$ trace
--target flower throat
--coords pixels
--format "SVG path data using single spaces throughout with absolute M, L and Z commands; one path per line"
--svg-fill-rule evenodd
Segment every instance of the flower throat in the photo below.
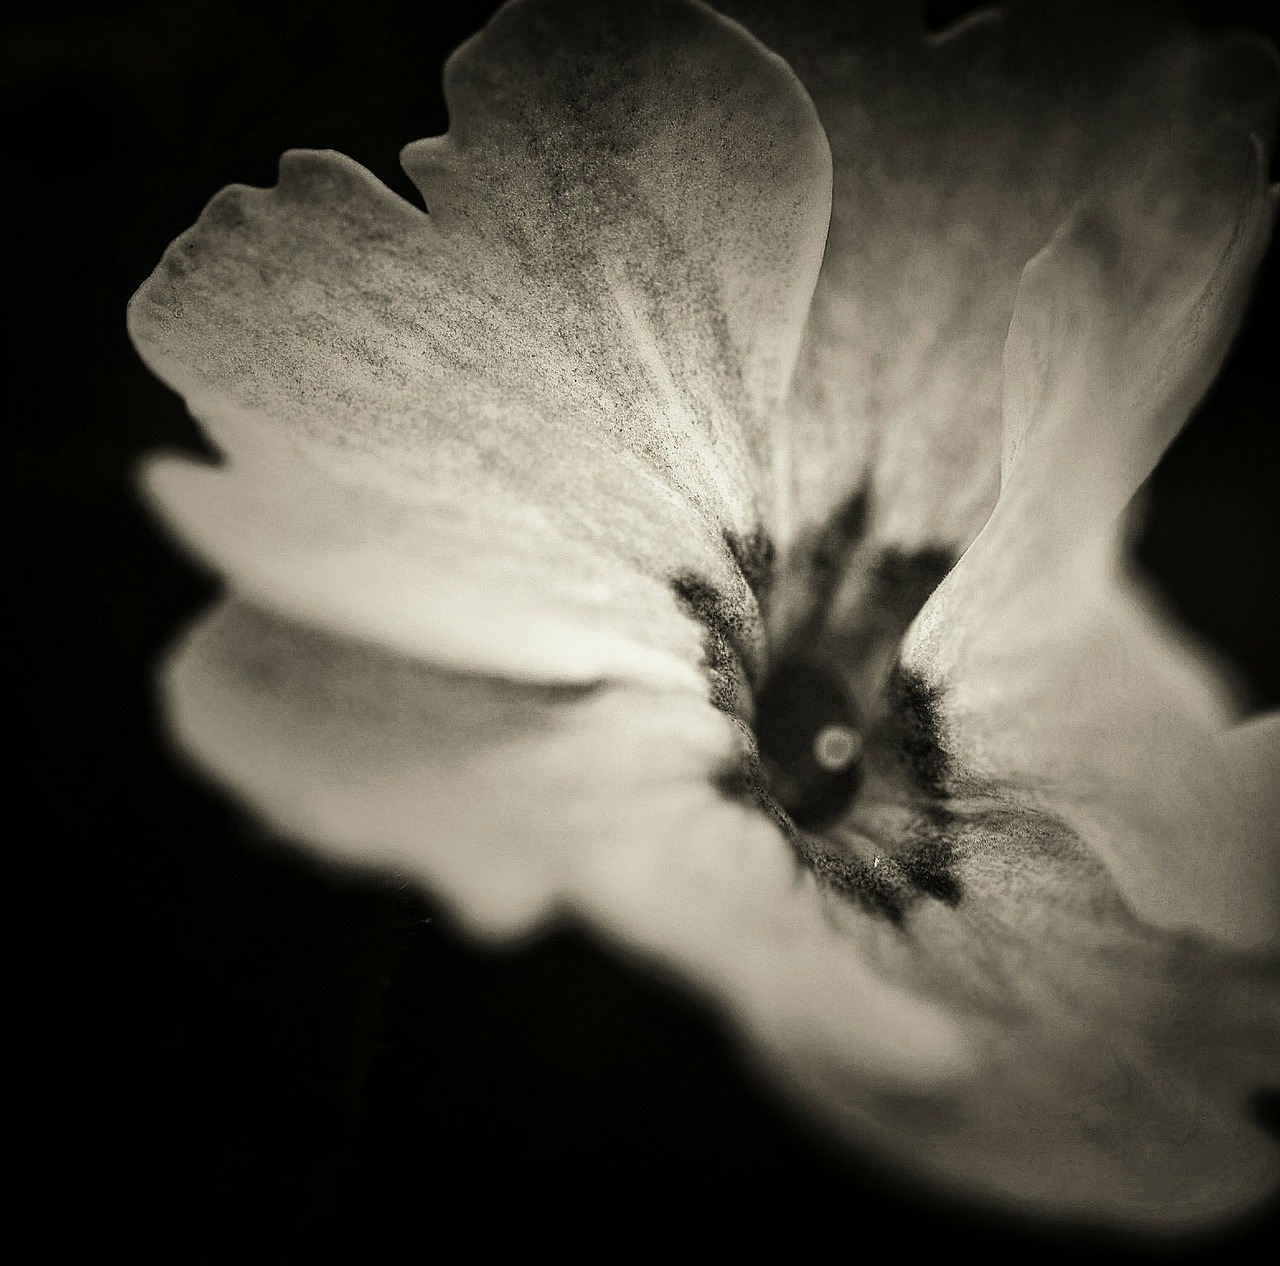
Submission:
M 749 652 L 749 619 L 702 579 L 682 576 L 672 587 L 684 606 L 704 626 L 707 670 L 714 704 L 750 726 L 758 756 L 748 777 L 755 790 L 792 830 L 816 833 L 834 825 L 849 811 L 863 785 L 869 749 L 889 731 L 902 731 L 894 716 L 908 694 L 894 669 L 898 648 L 909 624 L 955 560 L 945 551 L 929 548 L 911 551 L 872 546 L 867 537 L 869 495 L 863 488 L 848 499 L 787 565 L 787 591 L 801 598 L 782 645 L 763 663 Z M 777 579 L 774 544 L 762 531 L 743 539 L 726 532 L 725 543 L 763 615 L 767 613 Z M 932 781 L 927 771 L 912 781 Z

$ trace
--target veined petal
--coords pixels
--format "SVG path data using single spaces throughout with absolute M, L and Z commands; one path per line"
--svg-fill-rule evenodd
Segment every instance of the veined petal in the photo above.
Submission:
M 1280 931 L 1280 856 L 1239 825 L 1237 780 L 1221 736 L 1232 718 L 1230 701 L 1208 664 L 1153 607 L 1126 570 L 1120 512 L 1217 369 L 1270 229 L 1273 206 L 1259 147 L 1250 144 L 1244 164 L 1239 153 L 1190 154 L 1204 178 L 1162 184 L 1160 163 L 1137 177 L 1134 188 L 1088 200 L 1025 271 L 1005 353 L 1005 479 L 999 503 L 983 531 L 919 616 L 902 658 L 937 691 L 948 746 L 961 776 L 1038 805 L 1069 823 L 1103 857 L 1134 911 L 1156 926 L 1194 930 L 1242 945 L 1272 944 Z M 1157 197 L 1160 187 L 1177 189 L 1176 197 Z
M 130 333 L 150 367 L 180 392 L 228 460 L 213 471 L 169 458 L 150 467 L 147 488 L 183 538 L 259 602 L 397 649 L 491 671 L 582 680 L 604 674 L 686 682 L 698 658 L 697 635 L 670 591 L 673 579 L 696 574 L 735 602 L 748 631 L 756 613 L 738 558 L 769 520 L 773 490 L 772 415 L 787 386 L 819 262 L 829 209 L 829 153 L 809 100 L 787 68 L 733 23 L 688 0 L 605 7 L 581 0 L 516 0 L 452 58 L 445 77 L 452 132 L 408 147 L 403 162 L 428 201 L 429 215 L 402 201 L 351 160 L 327 153 L 288 153 L 274 189 L 228 188 L 174 246 L 131 304 Z
M 1159 190 L 1141 180 L 1187 144 L 1208 150 L 1219 142 L 1270 134 L 1275 106 L 1275 51 L 1247 35 L 1200 38 L 1167 13 L 1140 5 L 1016 2 L 973 14 L 939 37 L 924 34 L 919 5 L 882 0 L 848 6 L 817 0 L 780 7 L 763 0 L 731 0 L 724 6 L 790 62 L 813 98 L 832 146 L 834 181 L 831 231 L 790 401 L 792 467 L 788 541 L 820 525 L 858 488 L 866 491 L 868 534 L 882 550 L 943 549 L 958 557 L 986 522 L 1000 488 L 1002 353 L 1022 269 L 1092 190 L 1111 190 L 1118 198 L 1155 196 L 1157 219 L 1187 191 L 1175 182 Z
M 964 1069 L 968 1052 L 955 1024 L 933 1003 L 916 998 L 869 970 L 831 920 L 823 894 L 770 821 L 720 795 L 714 783 L 740 756 L 744 738 L 737 722 L 690 693 L 634 686 L 585 687 L 504 681 L 448 672 L 296 625 L 230 601 L 199 621 L 171 658 L 163 679 L 171 729 L 186 753 L 273 826 L 334 856 L 395 867 L 439 894 L 472 933 L 494 941 L 525 934 L 556 914 L 585 918 L 607 937 L 696 986 L 727 1011 L 770 1060 L 799 1068 L 833 1064 L 873 1084 L 932 1085 Z

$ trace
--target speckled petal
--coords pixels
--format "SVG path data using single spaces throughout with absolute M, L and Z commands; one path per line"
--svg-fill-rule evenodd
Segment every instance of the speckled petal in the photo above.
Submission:
M 151 461 L 146 488 L 180 537 L 259 603 L 393 648 L 461 666 L 534 677 L 587 680 L 604 675 L 693 684 L 701 652 L 698 633 L 672 596 L 671 581 L 695 573 L 733 597 L 747 626 L 755 609 L 734 552 L 767 526 L 773 493 L 772 419 L 789 378 L 822 251 L 829 208 L 829 152 L 809 100 L 787 68 L 733 23 L 688 0 L 659 0 L 608 8 L 580 0 L 516 0 L 452 57 L 445 75 L 451 133 L 409 146 L 402 157 L 430 212 L 404 202 L 348 158 L 318 151 L 286 154 L 273 189 L 227 188 L 176 243 L 131 304 L 130 333 L 149 366 L 182 394 L 227 460 L 215 469 L 172 456 Z

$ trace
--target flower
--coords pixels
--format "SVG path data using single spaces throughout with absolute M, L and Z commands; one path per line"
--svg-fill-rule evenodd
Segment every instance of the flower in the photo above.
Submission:
M 1274 54 L 1246 36 L 1202 40 L 1172 21 L 1133 29 L 1044 6 L 976 17 L 931 40 L 897 4 L 848 9 L 658 0 L 612 8 L 579 0 L 514 0 L 449 62 L 450 133 L 404 151 L 427 214 L 338 154 L 290 152 L 273 190 L 223 190 L 134 298 L 129 330 L 148 365 L 178 391 L 225 457 L 217 466 L 161 455 L 145 468 L 147 494 L 182 540 L 226 577 L 229 596 L 187 634 L 164 669 L 168 720 L 190 758 L 283 832 L 341 858 L 396 867 L 432 888 L 476 936 L 501 941 L 571 917 L 687 982 L 730 1015 L 761 1064 L 829 1129 L 927 1181 L 1018 1206 L 1155 1229 L 1193 1225 L 1245 1209 L 1277 1185 L 1277 1147 L 1248 1115 L 1248 1095 L 1278 1074 L 1276 767 L 1276 718 L 1235 725 L 1223 682 L 1130 575 L 1124 553 L 1131 497 L 1218 367 L 1271 226 L 1262 142 L 1275 96 Z

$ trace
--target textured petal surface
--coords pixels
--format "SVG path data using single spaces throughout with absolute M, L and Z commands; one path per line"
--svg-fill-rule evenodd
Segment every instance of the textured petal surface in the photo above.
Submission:
M 774 491 L 769 420 L 786 388 L 820 258 L 829 209 L 829 154 L 810 102 L 786 67 L 731 22 L 685 0 L 661 0 L 609 9 L 573 0 L 518 0 L 453 57 L 445 74 L 452 132 L 407 148 L 403 163 L 427 200 L 429 215 L 400 200 L 349 159 L 323 152 L 286 154 L 274 189 L 225 189 L 174 247 L 131 304 L 130 333 L 149 365 L 181 393 L 228 460 L 215 470 L 167 457 L 147 469 L 147 488 L 181 536 L 260 603 L 454 665 L 584 681 L 603 674 L 689 682 L 699 640 L 669 589 L 674 578 L 695 572 L 731 596 L 746 628 L 755 610 L 737 560 L 765 523 Z
M 1141 5 L 1015 3 L 974 14 L 940 36 L 924 35 L 919 5 L 886 0 L 850 5 L 814 0 L 779 7 L 762 0 L 732 0 L 724 6 L 790 62 L 812 96 L 830 140 L 834 166 L 833 223 L 791 401 L 791 535 L 802 537 L 861 487 L 868 494 L 869 534 L 887 549 L 943 548 L 957 557 L 979 532 L 994 505 L 1000 487 L 1002 352 L 1023 265 L 1041 250 L 1090 190 L 1111 190 L 1120 199 L 1156 194 L 1153 219 L 1162 221 L 1182 191 L 1175 183 L 1156 187 L 1148 178 L 1168 175 L 1166 157 L 1190 141 L 1209 151 L 1229 131 L 1241 137 L 1270 128 L 1276 59 L 1266 45 L 1244 35 L 1196 38 L 1166 14 Z
M 924 609 L 909 640 L 905 660 L 940 693 L 950 752 L 969 778 L 1034 799 L 1080 832 L 1106 861 L 1136 912 L 1158 926 L 1197 930 L 1244 945 L 1268 944 L 1280 934 L 1280 858 L 1234 828 L 1238 790 L 1222 741 L 1232 707 L 1210 671 L 1127 576 L 1119 513 L 1217 368 L 1269 230 L 1273 208 L 1259 151 L 1216 154 L 1205 183 L 1176 182 L 1177 199 L 1089 199 L 1024 273 L 1006 351 L 1006 474 L 999 504 L 980 536 Z
M 816 5 L 808 22 L 759 6 L 732 9 L 794 64 L 828 127 L 836 172 L 832 229 L 793 399 L 793 537 L 801 546 L 815 515 L 827 519 L 778 622 L 848 657 L 853 678 L 864 678 L 895 612 L 885 583 L 935 585 L 957 555 L 965 554 L 916 621 L 897 669 L 918 699 L 916 735 L 905 735 L 918 786 L 905 797 L 894 751 L 870 751 L 862 798 L 839 828 L 806 845 L 814 867 L 851 900 L 838 916 L 867 962 L 966 1016 L 981 1075 L 933 1096 L 888 1099 L 813 1067 L 806 1083 L 820 1115 L 879 1145 L 907 1169 L 995 1199 L 1167 1231 L 1249 1208 L 1280 1181 L 1276 1144 L 1250 1115 L 1253 1095 L 1280 1082 L 1277 852 L 1268 814 L 1270 725 L 1231 730 L 1232 704 L 1219 674 L 1127 573 L 1123 509 L 1218 368 L 1270 229 L 1273 209 L 1255 133 L 1268 134 L 1275 100 L 1275 54 L 1244 36 L 1205 41 L 1139 13 L 1128 30 L 1120 7 L 1027 5 L 976 17 L 940 40 L 924 41 L 907 5 Z M 812 586 L 835 561 L 823 620 L 812 621 Z
M 170 728 L 187 753 L 278 829 L 338 857 L 390 865 L 430 886 L 474 932 L 491 940 L 521 935 L 557 913 L 585 917 L 609 938 L 691 982 L 730 1013 L 773 1059 L 800 1068 L 831 1061 L 874 1084 L 929 1084 L 964 1067 L 968 1048 L 936 1004 L 916 999 L 869 971 L 831 920 L 823 894 L 771 822 L 723 797 L 713 784 L 740 754 L 744 736 L 735 721 L 684 691 L 523 683 L 452 674 L 282 621 L 230 602 L 198 623 L 172 657 L 164 677 Z
M 1280 994 L 1277 962 L 1157 928 L 1135 917 L 1092 845 L 1050 814 L 1010 803 L 1008 798 L 954 790 L 926 833 L 935 855 L 946 857 L 944 897 L 918 900 L 898 927 L 846 907 L 840 922 L 863 958 L 881 974 L 961 1015 L 981 1073 L 928 1094 L 886 1096 L 862 1082 L 825 1075 L 816 1061 L 800 1084 L 824 1118 L 858 1139 L 874 1142 L 908 1172 L 993 1200 L 1166 1235 L 1241 1213 L 1273 1193 L 1280 1180 L 1280 1147 L 1252 1113 L 1260 1090 L 1280 1084 Z M 839 841 L 846 857 L 884 848 L 884 809 L 850 822 Z

